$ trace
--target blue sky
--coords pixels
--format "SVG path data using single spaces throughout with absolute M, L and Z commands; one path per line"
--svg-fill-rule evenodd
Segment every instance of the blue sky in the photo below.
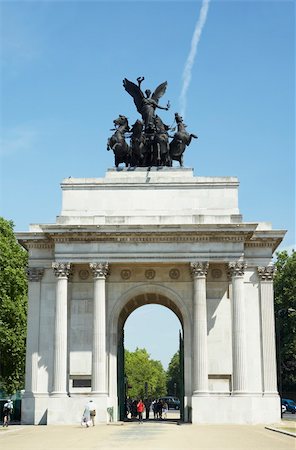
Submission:
M 0 1 L 1 11 L 1 158 L 0 215 L 14 221 L 16 231 L 27 231 L 30 223 L 53 223 L 61 208 L 60 181 L 66 177 L 102 177 L 113 162 L 112 153 L 106 151 L 106 142 L 115 119 L 120 114 L 126 115 L 132 123 L 139 117 L 132 100 L 122 87 L 123 77 L 135 81 L 140 74 L 145 76 L 143 87 L 153 89 L 164 80 L 168 80 L 168 88 L 163 100 L 164 105 L 170 99 L 171 110 L 159 113 L 166 123 L 172 124 L 174 111 L 180 111 L 179 98 L 182 86 L 182 75 L 201 6 L 199 1 L 137 1 L 5 1 Z M 294 78 L 295 50 L 294 46 L 295 18 L 293 1 L 212 1 L 198 46 L 187 96 L 186 122 L 189 131 L 198 134 L 199 139 L 194 141 L 185 153 L 185 166 L 194 168 L 196 176 L 237 176 L 240 180 L 240 209 L 245 221 L 271 221 L 274 228 L 289 230 L 282 246 L 291 248 L 295 243 L 295 175 Z

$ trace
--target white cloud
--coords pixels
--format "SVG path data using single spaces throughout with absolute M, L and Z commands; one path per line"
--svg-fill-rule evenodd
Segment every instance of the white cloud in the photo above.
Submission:
M 208 11 L 210 0 L 203 0 L 199 16 L 195 28 L 192 38 L 190 51 L 183 71 L 183 83 L 180 96 L 180 101 L 181 115 L 185 118 L 185 114 L 187 99 L 187 92 L 191 81 L 192 71 L 193 66 L 195 59 L 198 45 L 200 40 L 201 34 L 207 18 Z

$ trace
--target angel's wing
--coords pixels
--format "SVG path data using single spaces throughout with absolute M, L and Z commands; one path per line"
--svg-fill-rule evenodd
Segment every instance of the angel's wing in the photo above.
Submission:
M 162 83 L 157 87 L 152 95 L 152 99 L 156 101 L 158 104 L 158 101 L 164 94 L 166 90 L 167 86 L 167 81 L 166 81 Z
M 137 85 L 130 81 L 125 78 L 123 81 L 123 85 L 126 91 L 132 96 L 137 109 L 140 114 L 141 111 L 142 100 L 144 97 L 144 95 L 140 88 Z

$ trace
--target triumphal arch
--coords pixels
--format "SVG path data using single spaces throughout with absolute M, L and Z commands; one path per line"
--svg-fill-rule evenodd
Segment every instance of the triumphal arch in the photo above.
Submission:
M 18 233 L 19 242 L 29 251 L 29 296 L 25 394 L 22 403 L 22 422 L 38 424 L 76 423 L 80 421 L 84 405 L 90 397 L 98 405 L 97 420 L 103 422 L 109 421 L 108 408 L 113 408 L 115 422 L 119 418 L 118 347 L 124 322 L 132 311 L 144 304 L 155 303 L 169 307 L 179 318 L 183 328 L 184 354 L 184 420 L 196 423 L 261 423 L 276 422 L 280 417 L 280 404 L 277 390 L 273 294 L 273 276 L 272 255 L 284 236 L 284 231 L 272 229 L 270 223 L 245 223 L 238 207 L 238 179 L 234 177 L 195 177 L 192 169 L 167 167 L 138 167 L 123 169 L 109 169 L 103 178 L 68 178 L 62 181 L 62 208 L 55 224 L 31 225 L 29 232 Z

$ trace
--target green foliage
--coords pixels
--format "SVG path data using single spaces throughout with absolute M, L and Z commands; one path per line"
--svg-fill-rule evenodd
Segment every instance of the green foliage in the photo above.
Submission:
M 148 385 L 148 397 L 152 397 L 154 398 L 162 396 L 166 394 L 166 374 L 160 361 L 152 360 L 146 349 L 141 349 L 137 348 L 133 353 L 125 349 L 125 373 L 128 381 L 128 385 L 132 387 L 128 390 L 127 395 L 132 398 L 146 398 L 145 387 L 146 382 Z
M 293 251 L 291 255 L 284 251 L 277 254 L 277 260 L 275 264 L 277 270 L 274 281 L 275 301 L 275 313 L 276 317 L 277 331 L 280 335 L 281 359 L 282 389 L 284 393 L 295 389 L 296 381 L 296 312 L 292 311 L 296 309 L 296 252 Z
M 171 395 L 175 396 L 175 395 L 180 398 L 181 396 L 180 384 L 181 380 L 180 367 L 180 354 L 178 350 L 173 356 L 169 364 L 167 372 L 167 391 L 169 395 Z
M 0 379 L 0 386 L 2 390 L 10 394 L 24 387 L 25 359 L 26 320 L 27 306 L 27 281 L 25 269 L 27 265 L 27 252 L 23 250 L 16 240 L 13 231 L 13 223 L 0 217 L 0 352 L 1 356 Z

